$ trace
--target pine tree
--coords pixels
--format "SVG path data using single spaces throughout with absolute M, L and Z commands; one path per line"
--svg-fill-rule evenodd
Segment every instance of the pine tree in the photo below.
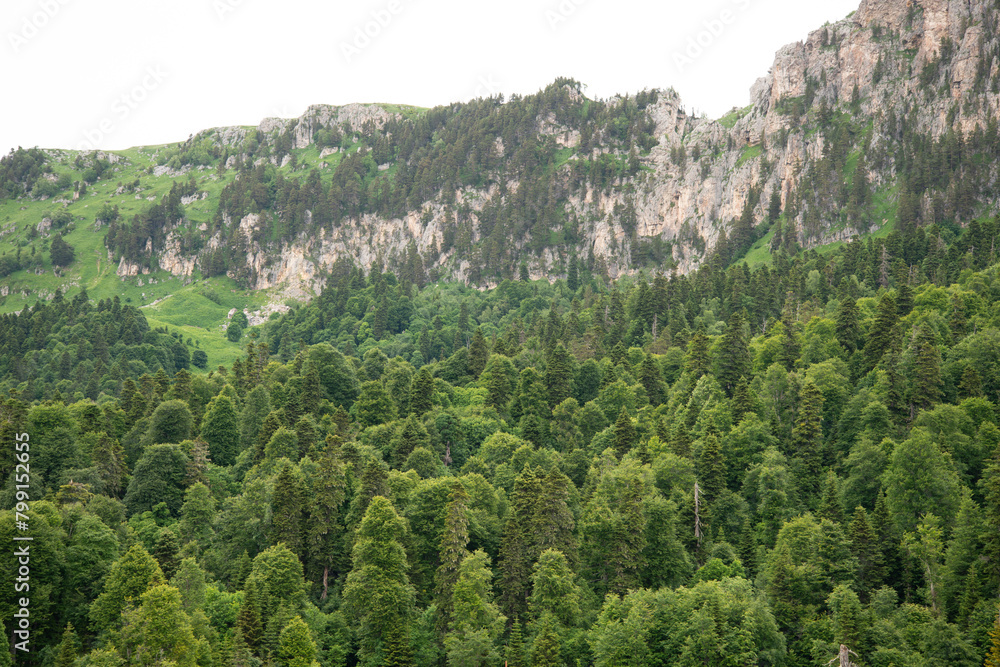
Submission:
M 614 447 L 617 455 L 620 458 L 630 451 L 637 441 L 637 435 L 634 424 L 625 407 L 623 406 L 614 427 Z
M 784 316 L 782 320 L 783 326 L 783 333 L 781 345 L 777 357 L 777 361 L 783 365 L 787 371 L 792 371 L 801 353 L 801 346 L 796 329 L 796 324 L 791 315 L 791 309 L 787 308 Z
M 717 379 L 727 394 L 731 397 L 740 378 L 745 376 L 749 377 L 751 368 L 751 358 L 749 348 L 749 329 L 746 322 L 744 311 L 741 309 L 734 312 L 730 317 L 720 345 Z
M 798 413 L 792 433 L 792 451 L 802 467 L 800 479 L 801 488 L 811 497 L 819 491 L 819 478 L 822 461 L 821 445 L 822 431 L 821 433 L 823 397 L 819 390 L 811 380 L 807 379 L 800 389 Z
M 459 569 L 468 552 L 466 548 L 469 540 L 468 529 L 468 495 L 462 483 L 456 480 L 452 485 L 445 513 L 445 523 L 438 550 L 440 564 L 435 572 L 435 595 L 438 607 L 438 630 L 443 634 L 447 629 L 451 621 L 454 588 L 459 576 Z

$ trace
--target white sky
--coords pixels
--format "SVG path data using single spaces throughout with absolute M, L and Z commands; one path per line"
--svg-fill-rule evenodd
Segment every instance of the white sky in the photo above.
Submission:
M 767 73 L 777 49 L 856 9 L 859 0 L 702 0 L 698 2 L 667 0 L 353 0 L 0 0 L 0 152 L 19 145 L 78 149 L 84 142 L 110 149 L 183 140 L 198 130 L 221 125 L 255 125 L 266 116 L 297 117 L 312 103 L 388 102 L 432 106 L 498 93 L 531 94 L 562 75 L 586 83 L 588 97 L 603 97 L 650 88 L 676 88 L 688 108 L 717 118 L 733 106 L 745 106 L 753 80 Z M 698 36 L 706 47 L 683 65 L 678 60 Z M 374 35 L 367 45 L 355 40 L 366 25 Z

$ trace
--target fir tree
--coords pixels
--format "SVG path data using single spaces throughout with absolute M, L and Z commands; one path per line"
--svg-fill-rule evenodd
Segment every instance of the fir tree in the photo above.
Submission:
M 100 437 L 94 449 L 93 458 L 97 473 L 104 485 L 104 493 L 113 498 L 120 498 L 125 486 L 125 481 L 128 469 L 126 464 L 123 450 L 118 441 L 111 438 L 105 433 L 101 432 Z
M 730 397 L 741 377 L 750 376 L 751 360 L 749 348 L 749 329 L 742 309 L 734 312 L 730 317 L 720 345 L 717 378 L 720 384 Z
M 489 353 L 485 339 L 480 329 L 477 328 L 474 334 L 470 345 L 468 362 L 469 372 L 477 379 L 487 365 Z
M 438 550 L 440 564 L 435 572 L 435 595 L 438 607 L 438 629 L 443 634 L 450 624 L 453 605 L 452 597 L 455 585 L 458 580 L 461 563 L 468 554 L 466 547 L 469 541 L 468 528 L 468 494 L 461 482 L 455 481 L 452 485 L 445 513 L 445 523 Z
M 844 524 L 844 512 L 841 500 L 837 477 L 832 471 L 828 472 L 819 509 L 818 515 L 831 521 L 838 524 Z
M 283 543 L 290 550 L 301 558 L 303 551 L 302 526 L 303 522 L 303 496 L 300 483 L 294 472 L 291 464 L 286 462 L 282 467 L 275 481 L 274 490 L 271 502 L 272 523 L 271 540 L 272 544 Z
M 239 449 L 240 432 L 239 427 L 239 417 L 232 399 L 224 394 L 219 394 L 210 404 L 203 421 L 201 432 L 201 438 L 208 443 L 212 461 L 221 466 L 228 466 L 233 464 Z
M 539 630 L 532 646 L 531 661 L 532 667 L 561 667 L 562 661 L 560 656 L 561 650 L 561 643 L 557 633 L 555 619 L 550 615 L 545 615 L 539 623 Z
M 800 463 L 802 471 L 800 478 L 801 487 L 812 497 L 819 489 L 819 478 L 822 461 L 821 444 L 822 433 L 821 429 L 822 419 L 823 397 L 819 390 L 811 380 L 807 380 L 800 389 L 798 413 L 792 432 L 792 451 Z
M 651 406 L 657 406 L 664 402 L 666 390 L 661 373 L 660 368 L 651 354 L 647 353 L 644 358 L 639 370 L 639 380 L 645 389 Z
M 924 324 L 919 328 L 915 342 L 915 355 L 912 384 L 912 404 L 919 409 L 928 409 L 934 404 L 940 401 L 942 383 L 940 370 L 941 366 L 941 354 L 937 347 L 934 334 L 928 325 Z
M 687 355 L 685 361 L 685 370 L 693 376 L 696 380 L 707 373 L 711 365 L 711 358 L 709 354 L 709 340 L 702 330 L 698 330 L 692 337 L 688 345 Z
M 305 535 L 306 549 L 312 569 L 321 575 L 322 592 L 320 599 L 325 600 L 328 594 L 330 569 L 341 565 L 340 561 L 341 553 L 339 546 L 339 539 L 344 531 L 341 510 L 346 497 L 347 481 L 344 464 L 341 460 L 339 448 L 329 445 L 319 461 L 319 469 L 313 483 L 312 493 L 307 503 L 307 514 Z
M 71 623 L 66 626 L 60 643 L 57 648 L 57 653 L 55 663 L 55 667 L 72 667 L 77 657 L 78 651 L 79 641 Z
M 874 368 L 893 344 L 894 332 L 897 320 L 897 312 L 895 299 L 889 294 L 885 294 L 879 302 L 875 320 L 868 333 L 867 342 L 865 346 L 865 357 L 868 369 Z
M 851 544 L 851 550 L 858 562 L 857 579 L 858 590 L 863 600 L 867 600 L 868 596 L 882 585 L 885 575 L 884 559 L 876 532 L 869 522 L 866 510 L 860 506 L 855 509 L 854 517 L 851 523 L 849 537 Z
M 420 417 L 432 408 L 432 402 L 434 391 L 434 381 L 427 367 L 423 367 L 416 374 L 411 383 L 409 406 L 410 413 L 418 417 Z
M 400 433 L 394 444 L 392 461 L 393 467 L 400 468 L 414 450 L 422 447 L 427 449 L 430 445 L 430 437 L 422 422 L 414 414 L 410 414 L 406 420 Z
M 525 660 L 523 639 L 520 621 L 516 618 L 510 628 L 507 642 L 504 653 L 504 659 L 506 667 L 528 667 Z
M 550 409 L 556 406 L 571 395 L 573 383 L 573 370 L 570 355 L 560 342 L 552 350 L 547 356 L 544 377 L 544 381 Z
M 623 406 L 614 427 L 614 447 L 619 459 L 630 451 L 637 441 L 637 435 L 634 424 L 625 407 Z
M 852 297 L 847 297 L 841 303 L 838 309 L 836 323 L 836 335 L 839 342 L 850 355 L 857 350 L 858 342 L 861 337 L 856 301 Z
M 710 505 L 713 501 L 719 497 L 726 487 L 726 468 L 719 441 L 714 433 L 709 433 L 702 440 L 702 445 L 698 461 L 698 480 L 705 503 Z

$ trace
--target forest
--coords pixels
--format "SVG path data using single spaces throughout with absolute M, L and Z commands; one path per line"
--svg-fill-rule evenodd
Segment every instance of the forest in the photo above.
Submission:
M 114 300 L 91 301 L 84 290 L 0 318 L 4 489 L 0 539 L 15 545 L 16 464 L 30 459 L 31 647 L 16 663 L 60 667 L 155 665 L 237 667 L 482 666 L 824 665 L 845 646 L 857 666 L 1000 666 L 1000 354 L 1000 271 L 995 244 L 1000 218 L 967 225 L 914 227 L 817 253 L 776 251 L 774 265 L 755 268 L 716 257 L 694 273 L 608 279 L 584 260 L 571 259 L 567 279 L 529 282 L 526 271 L 489 291 L 430 281 L 417 261 L 394 275 L 338 263 L 320 297 L 243 333 L 244 355 L 229 367 L 205 368 L 205 355 L 176 332 L 149 328 L 142 311 Z M 0 665 L 10 665 L 17 600 L 9 587 L 2 596 Z M 9 548 L 0 563 L 3 581 L 14 581 L 17 562 Z M 31 449 L 14 447 L 26 432 Z

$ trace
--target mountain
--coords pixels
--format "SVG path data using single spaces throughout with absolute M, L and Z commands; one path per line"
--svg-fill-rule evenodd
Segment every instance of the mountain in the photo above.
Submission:
M 62 287 L 109 291 L 132 290 L 144 304 L 177 291 L 197 280 L 228 275 L 237 290 L 270 291 L 269 304 L 316 294 L 338 262 L 393 269 L 417 279 L 453 278 L 477 286 L 493 286 L 526 264 L 532 278 L 563 276 L 574 254 L 594 272 L 612 278 L 641 270 L 690 272 L 714 256 L 723 261 L 768 262 L 771 250 L 809 248 L 921 225 L 959 226 L 997 209 L 1000 99 L 1000 2 L 865 0 L 857 12 L 777 51 L 773 67 L 750 90 L 750 105 L 716 120 L 692 117 L 672 90 L 652 90 L 605 100 L 587 99 L 579 82 L 562 78 L 533 96 L 483 99 L 431 109 L 382 104 L 312 105 L 299 119 L 265 119 L 259 126 L 208 129 L 181 143 L 116 152 L 22 151 L 6 156 L 0 169 L 1 273 L 10 311 Z M 58 230 L 76 253 L 68 267 L 54 267 L 44 251 Z

